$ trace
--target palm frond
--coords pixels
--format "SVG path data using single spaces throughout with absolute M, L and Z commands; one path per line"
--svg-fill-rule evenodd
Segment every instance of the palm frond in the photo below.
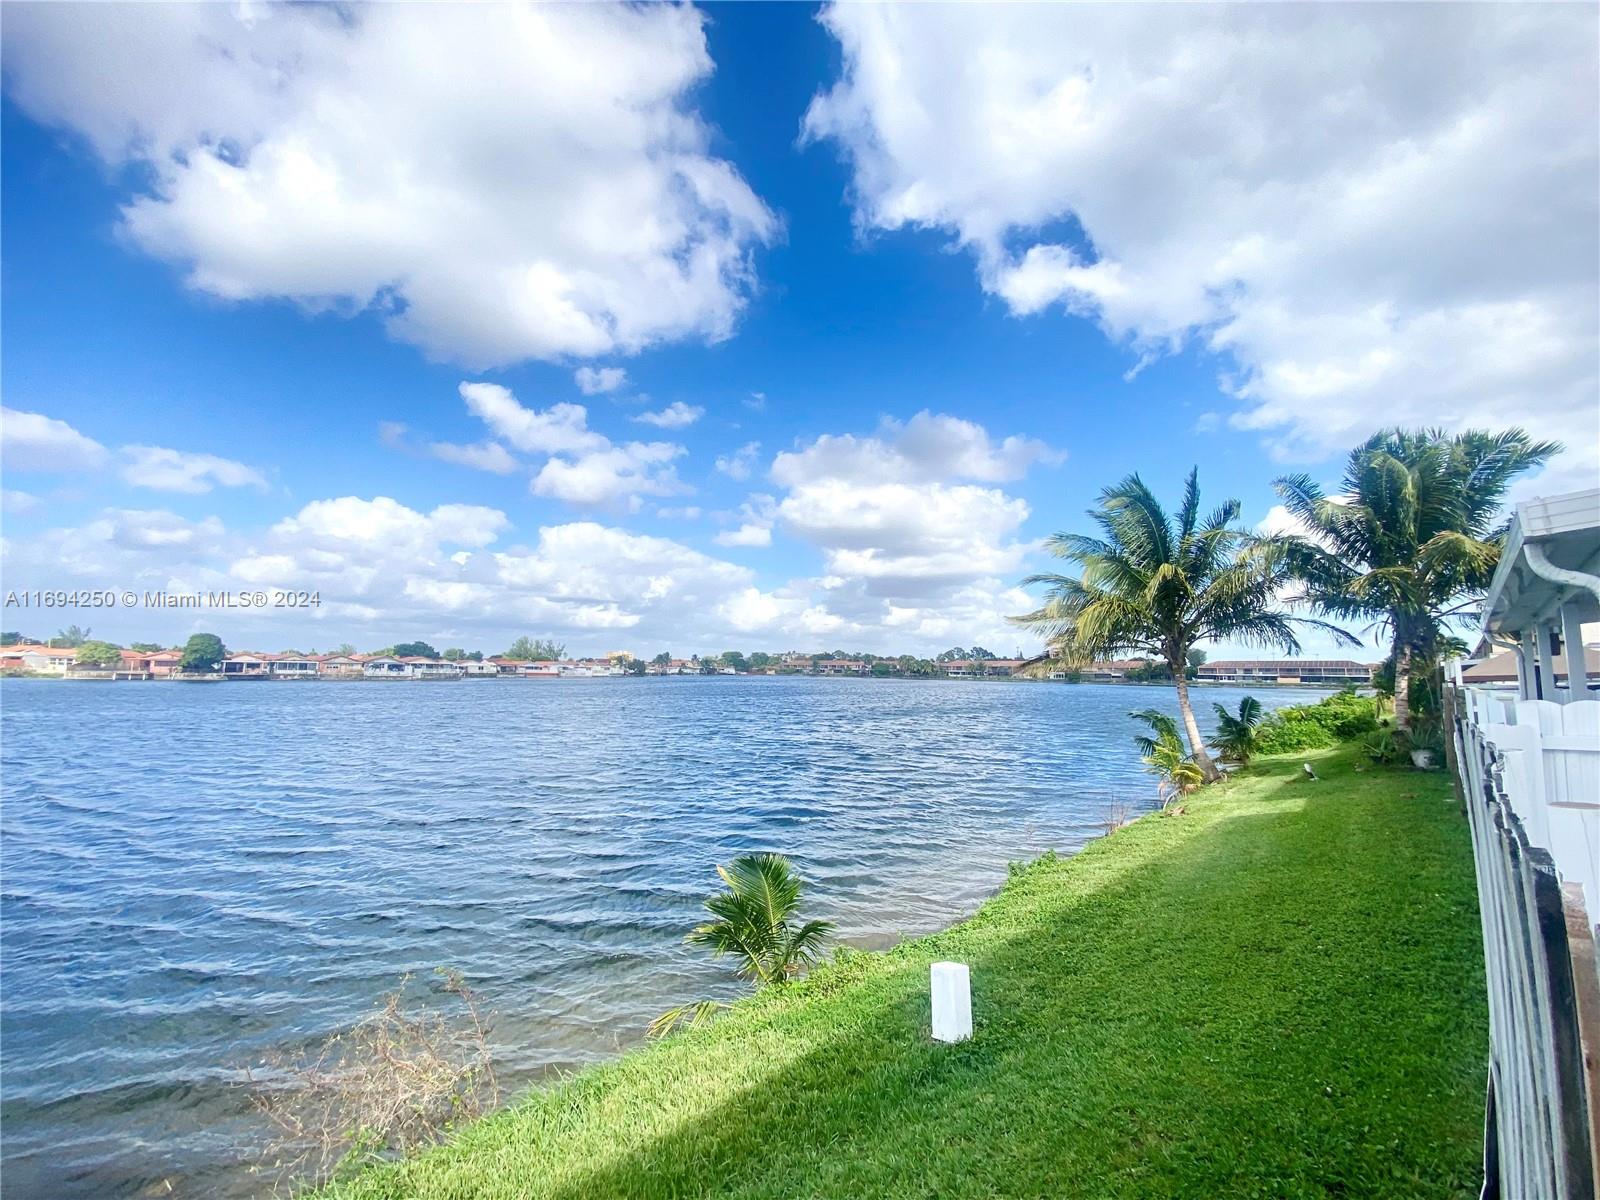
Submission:
M 701 1000 L 683 1004 L 670 1009 L 656 1017 L 647 1027 L 646 1036 L 650 1038 L 660 1038 L 680 1027 L 693 1027 L 710 1020 L 720 1011 L 731 1006 L 721 1001 Z

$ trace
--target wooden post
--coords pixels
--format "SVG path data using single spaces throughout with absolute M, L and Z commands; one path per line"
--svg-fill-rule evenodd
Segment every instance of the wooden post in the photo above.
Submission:
M 972 1037 L 972 1025 L 969 970 L 966 964 L 949 962 L 936 962 L 931 965 L 932 1037 L 936 1040 L 952 1044 Z

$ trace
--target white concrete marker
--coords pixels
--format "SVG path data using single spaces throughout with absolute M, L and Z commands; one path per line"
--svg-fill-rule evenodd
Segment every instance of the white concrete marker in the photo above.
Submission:
M 936 962 L 931 965 L 932 1035 L 935 1040 L 952 1043 L 968 1039 L 972 1036 L 972 1024 L 969 969 L 966 964 L 950 962 Z

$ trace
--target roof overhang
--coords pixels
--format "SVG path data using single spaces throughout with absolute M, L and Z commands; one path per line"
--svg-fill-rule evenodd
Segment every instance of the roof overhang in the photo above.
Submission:
M 1531 500 L 1517 507 L 1497 569 L 1485 599 L 1484 632 L 1491 634 L 1515 635 L 1555 618 L 1564 604 L 1576 604 L 1581 623 L 1600 621 L 1600 598 L 1590 586 L 1548 579 L 1529 560 L 1530 551 L 1557 570 L 1593 577 L 1600 576 L 1600 488 Z

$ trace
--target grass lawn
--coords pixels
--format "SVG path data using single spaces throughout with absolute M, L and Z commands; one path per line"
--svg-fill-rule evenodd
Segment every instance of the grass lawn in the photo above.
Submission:
M 1442 775 L 1362 769 L 1349 749 L 1276 758 L 1190 800 L 1184 816 L 1144 818 L 1069 859 L 1033 863 L 968 922 L 881 954 L 852 954 L 781 993 L 753 998 L 713 1025 L 688 1031 L 542 1090 L 415 1159 L 374 1169 L 324 1194 L 350 1198 L 842 1197 L 1466 1197 L 1476 1194 L 1487 1022 L 1469 835 Z M 954 1047 L 929 1041 L 928 965 L 943 958 L 971 964 L 975 1038 Z M 1302 760 L 1315 763 L 1321 782 L 1297 782 Z

